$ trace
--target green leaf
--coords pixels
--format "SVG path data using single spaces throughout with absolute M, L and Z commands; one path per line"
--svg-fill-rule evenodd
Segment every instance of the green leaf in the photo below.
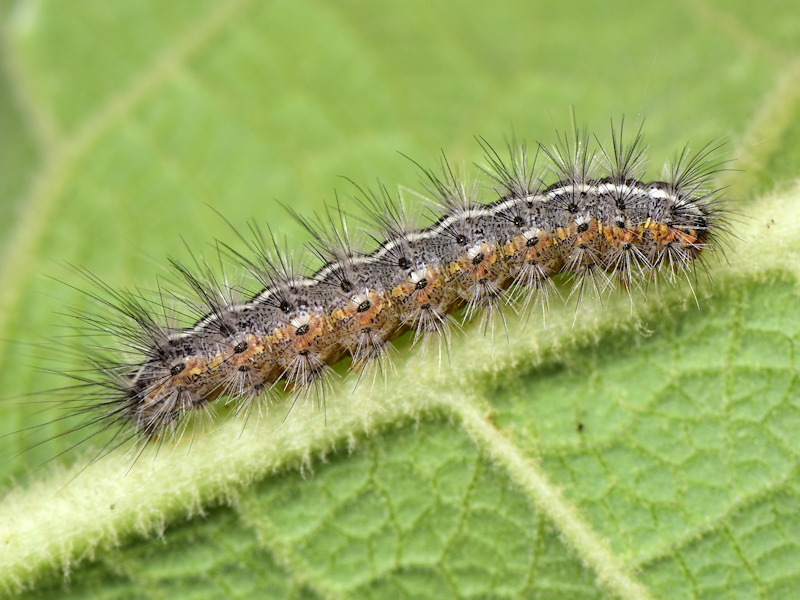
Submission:
M 794 344 L 800 334 L 797 292 L 800 238 L 795 179 L 800 149 L 800 65 L 792 2 L 757 8 L 750 3 L 644 5 L 631 2 L 566 4 L 403 2 L 73 2 L 20 2 L 0 6 L 3 59 L 0 83 L 0 339 L 2 395 L 13 396 L 64 384 L 38 369 L 60 369 L 58 345 L 45 358 L 33 345 L 45 336 L 59 343 L 65 306 L 88 306 L 80 292 L 42 275 L 81 285 L 63 263 L 83 265 L 116 287 L 153 287 L 167 256 L 211 253 L 211 239 L 235 239 L 215 210 L 242 227 L 250 217 L 303 240 L 276 200 L 303 212 L 318 210 L 339 191 L 347 208 L 352 188 L 339 175 L 369 184 L 379 177 L 390 187 L 414 184 L 415 171 L 396 151 L 432 165 L 442 147 L 456 165 L 481 159 L 473 134 L 501 144 L 504 134 L 552 142 L 554 127 L 568 128 L 570 106 L 605 139 L 609 118 L 646 116 L 651 160 L 657 165 L 689 140 L 694 146 L 725 137 L 737 171 L 722 175 L 737 217 L 727 261 L 712 262 L 713 286 L 701 279 L 694 293 L 686 284 L 631 301 L 620 292 L 601 305 L 552 302 L 546 321 L 509 319 L 507 336 L 467 326 L 441 362 L 400 341 L 396 373 L 374 386 L 338 382 L 324 412 L 311 404 L 275 405 L 254 424 L 228 423 L 138 459 L 116 452 L 87 467 L 92 452 L 68 450 L 82 435 L 66 435 L 58 405 L 0 402 L 2 433 L 53 420 L 45 428 L 1 438 L 6 455 L 15 455 L 43 436 L 56 438 L 0 466 L 8 491 L 0 509 L 0 591 L 32 597 L 285 597 L 289 598 L 596 597 L 648 598 L 789 597 L 800 585 L 799 395 Z

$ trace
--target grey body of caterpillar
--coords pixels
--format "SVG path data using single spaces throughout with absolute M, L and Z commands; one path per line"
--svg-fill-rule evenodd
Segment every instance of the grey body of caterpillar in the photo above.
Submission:
M 311 247 L 324 263 L 313 275 L 297 275 L 281 252 L 270 250 L 261 234 L 249 245 L 254 257 L 236 256 L 264 288 L 245 302 L 233 301 L 230 291 L 202 280 L 175 262 L 178 273 L 198 294 L 206 312 L 191 328 L 169 327 L 158 321 L 150 304 L 140 296 L 104 288 L 112 300 L 103 300 L 119 317 L 97 327 L 116 336 L 139 357 L 129 363 L 96 358 L 94 376 L 81 375 L 82 384 L 92 386 L 102 409 L 94 421 L 119 424 L 146 440 L 180 422 L 180 418 L 223 393 L 245 405 L 281 380 L 292 391 L 314 389 L 334 362 L 351 355 L 355 370 L 386 359 L 386 345 L 409 328 L 423 336 L 445 332 L 451 313 L 465 305 L 467 318 L 482 308 L 500 308 L 513 288 L 529 298 L 545 289 L 553 274 L 571 272 L 580 287 L 587 281 L 606 283 L 617 277 L 629 290 L 662 274 L 670 281 L 691 272 L 702 252 L 726 229 L 726 213 L 709 181 L 721 164 L 710 159 L 716 148 L 707 147 L 693 156 L 683 151 L 663 181 L 640 182 L 643 160 L 639 136 L 626 147 L 614 135 L 612 152 L 590 153 L 586 134 L 548 150 L 541 147 L 557 180 L 548 186 L 527 163 L 525 149 L 511 150 L 508 162 L 483 142 L 498 200 L 480 205 L 443 159 L 442 175 L 423 169 L 426 187 L 442 207 L 442 215 L 426 228 L 410 228 L 401 207 L 384 189 L 363 193 L 362 203 L 371 208 L 382 231 L 377 248 L 363 252 L 352 248 L 345 227 L 332 227 Z M 596 172 L 601 165 L 607 169 L 603 177 Z

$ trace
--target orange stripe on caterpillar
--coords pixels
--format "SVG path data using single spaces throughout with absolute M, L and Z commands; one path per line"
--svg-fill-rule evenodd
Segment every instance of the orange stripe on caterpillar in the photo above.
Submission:
M 549 163 L 543 170 L 527 162 L 525 148 L 512 146 L 507 160 L 482 141 L 496 197 L 481 203 L 476 186 L 455 175 L 445 159 L 440 173 L 422 168 L 424 184 L 441 211 L 427 226 L 410 226 L 403 210 L 384 188 L 360 191 L 359 202 L 371 210 L 381 231 L 369 235 L 378 242 L 376 249 L 362 248 L 351 242 L 342 210 L 334 211 L 322 225 L 298 215 L 300 222 L 316 237 L 311 249 L 324 263 L 316 271 L 298 276 L 284 250 L 255 227 L 253 239 L 242 238 L 251 254 L 230 251 L 263 288 L 249 298 L 234 300 L 236 292 L 205 272 L 198 276 L 176 262 L 175 270 L 197 297 L 188 307 L 203 306 L 206 312 L 191 327 L 169 326 L 158 321 L 154 302 L 101 286 L 116 317 L 99 320 L 90 314 L 85 320 L 91 327 L 116 336 L 119 345 L 135 351 L 132 359 L 110 355 L 105 364 L 94 359 L 94 370 L 80 380 L 108 390 L 102 406 L 119 405 L 106 419 L 144 440 L 177 426 L 184 416 L 224 393 L 248 410 L 260 395 L 282 382 L 286 391 L 324 393 L 324 381 L 332 365 L 348 355 L 353 358 L 351 369 L 362 370 L 386 360 L 390 342 L 411 328 L 421 337 L 446 336 L 454 311 L 466 306 L 465 320 L 480 310 L 497 311 L 521 294 L 525 308 L 536 294 L 546 294 L 550 279 L 562 271 L 572 276 L 579 297 L 588 278 L 596 290 L 605 290 L 618 280 L 629 293 L 659 276 L 673 282 L 680 276 L 690 279 L 708 247 L 718 245 L 728 228 L 725 202 L 710 180 L 723 163 L 713 157 L 718 147 L 706 146 L 694 156 L 682 151 L 664 181 L 642 182 L 643 153 L 640 134 L 627 147 L 621 142 L 621 129 L 611 152 L 590 150 L 586 132 L 542 152 Z

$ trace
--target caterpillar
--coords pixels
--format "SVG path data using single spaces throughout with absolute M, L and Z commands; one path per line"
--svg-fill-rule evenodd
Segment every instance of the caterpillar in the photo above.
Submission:
M 559 137 L 555 146 L 536 145 L 532 157 L 525 145 L 510 141 L 507 156 L 479 137 L 485 160 L 477 177 L 461 177 L 442 154 L 440 169 L 419 168 L 430 211 L 425 224 L 415 223 L 400 198 L 379 183 L 374 189 L 354 185 L 353 200 L 369 215 L 370 227 L 363 230 L 365 243 L 350 233 L 347 214 L 338 203 L 316 218 L 293 215 L 314 237 L 307 247 L 319 266 L 303 271 L 272 229 L 251 225 L 249 234 L 238 233 L 244 250 L 220 243 L 221 252 L 243 269 L 248 283 L 233 286 L 201 260 L 193 268 L 173 259 L 171 270 L 191 294 L 115 290 L 87 270 L 80 270 L 95 290 L 86 292 L 107 310 L 103 315 L 75 312 L 90 335 L 112 336 L 113 344 L 97 343 L 84 349 L 87 366 L 67 374 L 76 382 L 77 412 L 91 411 L 92 417 L 80 427 L 117 428 L 121 440 L 151 441 L 179 431 L 184 419 L 223 395 L 240 410 L 251 410 L 281 386 L 296 398 L 313 393 L 323 400 L 334 364 L 347 357 L 360 382 L 365 373 L 383 373 L 391 364 L 392 341 L 410 329 L 416 343 L 437 339 L 446 346 L 459 309 L 464 322 L 481 313 L 486 328 L 508 307 L 523 313 L 538 301 L 546 311 L 554 277 L 563 273 L 578 301 L 588 292 L 598 296 L 619 284 L 630 296 L 651 286 L 696 280 L 698 266 L 706 268 L 706 249 L 719 247 L 730 227 L 725 199 L 711 181 L 725 163 L 716 157 L 720 146 L 709 144 L 692 154 L 686 146 L 666 168 L 663 180 L 644 181 L 645 155 L 641 127 L 627 144 L 622 129 L 611 126 L 611 144 L 607 150 L 584 129 Z M 191 315 L 191 325 L 180 325 L 169 315 Z

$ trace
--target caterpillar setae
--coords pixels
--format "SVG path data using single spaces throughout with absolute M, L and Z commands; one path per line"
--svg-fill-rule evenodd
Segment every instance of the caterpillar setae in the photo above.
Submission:
M 463 321 L 481 313 L 487 325 L 508 306 L 523 312 L 539 300 L 545 310 L 553 277 L 563 272 L 578 300 L 587 292 L 597 295 L 618 284 L 633 298 L 636 290 L 696 277 L 698 265 L 704 268 L 707 249 L 718 245 L 728 230 L 728 212 L 721 192 L 711 182 L 724 163 L 715 156 L 720 146 L 707 145 L 695 154 L 684 148 L 666 168 L 662 181 L 642 181 L 645 163 L 641 129 L 629 143 L 623 142 L 623 129 L 612 126 L 612 141 L 606 150 L 584 130 L 562 136 L 552 148 L 538 144 L 532 158 L 524 146 L 511 141 L 507 158 L 479 138 L 486 159 L 478 178 L 462 178 L 443 156 L 438 171 L 420 167 L 422 180 L 433 209 L 426 225 L 416 225 L 398 197 L 379 184 L 373 190 L 356 186 L 352 198 L 371 215 L 370 244 L 360 244 L 350 233 L 344 211 L 334 206 L 322 219 L 294 215 L 315 237 L 308 247 L 322 265 L 303 273 L 271 229 L 251 225 L 249 235 L 239 234 L 244 251 L 225 245 L 222 251 L 243 268 L 250 283 L 232 287 L 200 261 L 195 269 L 171 260 L 172 271 L 193 293 L 179 297 L 112 289 L 87 271 L 82 271 L 96 291 L 86 292 L 105 307 L 105 314 L 75 314 L 93 335 L 112 336 L 114 343 L 98 342 L 83 350 L 89 365 L 68 374 L 78 383 L 69 390 L 76 398 L 75 412 L 91 410 L 91 418 L 80 427 L 115 428 L 119 440 L 147 441 L 177 432 L 187 416 L 221 395 L 247 412 L 281 386 L 296 396 L 313 393 L 323 398 L 333 364 L 348 356 L 358 377 L 387 370 L 392 340 L 411 329 L 416 341 L 438 338 L 446 344 L 456 311 L 463 308 Z M 192 325 L 179 325 L 169 314 L 192 315 Z

